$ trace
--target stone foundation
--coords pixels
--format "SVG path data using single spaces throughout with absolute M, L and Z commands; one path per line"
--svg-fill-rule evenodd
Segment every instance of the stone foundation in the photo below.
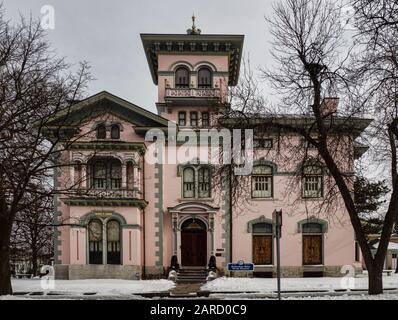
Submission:
M 113 279 L 136 280 L 141 279 L 142 275 L 142 269 L 140 266 L 122 265 L 54 265 L 55 273 L 55 279 L 64 280 L 91 279 Z

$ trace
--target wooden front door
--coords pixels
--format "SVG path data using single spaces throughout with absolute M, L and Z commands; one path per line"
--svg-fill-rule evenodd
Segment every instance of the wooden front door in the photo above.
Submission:
M 303 264 L 306 265 L 313 265 L 322 264 L 322 235 L 303 235 Z
M 273 264 L 272 263 L 272 235 L 253 235 L 253 263 L 259 265 Z
M 182 266 L 206 266 L 207 254 L 207 232 L 204 230 L 193 231 L 191 230 L 182 230 L 181 235 L 181 260 Z

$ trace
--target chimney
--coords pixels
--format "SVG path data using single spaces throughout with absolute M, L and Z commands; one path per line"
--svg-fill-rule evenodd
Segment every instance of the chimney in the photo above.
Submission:
M 335 113 L 337 113 L 339 101 L 339 98 L 325 97 L 327 98 L 324 98 L 321 104 L 321 114 L 324 116 L 331 115 Z

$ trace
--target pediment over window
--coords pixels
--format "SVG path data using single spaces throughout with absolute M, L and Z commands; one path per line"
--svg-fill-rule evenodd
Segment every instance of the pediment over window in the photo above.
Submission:
M 220 209 L 217 207 L 213 207 L 209 205 L 201 203 L 193 202 L 185 202 L 187 203 L 182 203 L 177 205 L 173 207 L 169 207 L 168 209 L 170 213 L 215 213 Z

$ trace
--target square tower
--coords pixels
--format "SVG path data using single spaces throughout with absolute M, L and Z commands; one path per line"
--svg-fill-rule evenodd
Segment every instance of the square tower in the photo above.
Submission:
M 181 127 L 207 127 L 211 126 L 212 115 L 220 111 L 220 108 L 228 108 L 228 87 L 236 85 L 238 80 L 244 36 L 238 35 L 202 34 L 200 30 L 195 27 L 195 17 L 192 17 L 193 24 L 186 34 L 140 34 L 153 80 L 158 87 L 158 99 L 157 106 L 158 114 L 167 119 L 175 122 Z

